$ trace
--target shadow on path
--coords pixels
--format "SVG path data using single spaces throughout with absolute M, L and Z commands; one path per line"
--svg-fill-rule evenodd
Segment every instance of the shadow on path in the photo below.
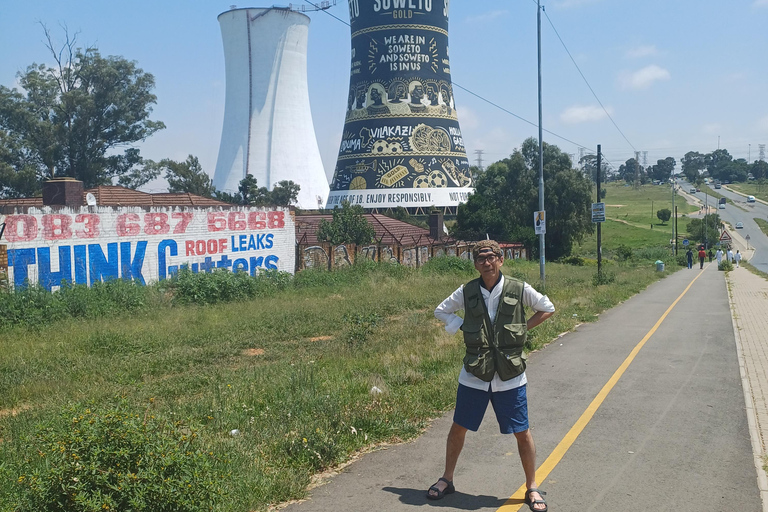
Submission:
M 480 495 L 474 495 L 463 493 L 458 491 L 446 496 L 440 500 L 430 500 L 426 498 L 426 489 L 421 489 L 390 487 L 383 487 L 382 490 L 399 495 L 399 501 L 405 505 L 419 506 L 428 505 L 432 506 L 462 510 L 468 510 L 497 509 L 508 503 L 512 505 L 522 504 L 523 500 L 519 499 L 509 500 L 505 499 L 501 499 L 496 496 Z

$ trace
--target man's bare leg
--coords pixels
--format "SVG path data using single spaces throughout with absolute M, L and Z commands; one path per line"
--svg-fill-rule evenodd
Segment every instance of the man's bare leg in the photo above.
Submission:
M 454 422 L 451 427 L 448 436 L 446 444 L 446 456 L 444 473 L 442 477 L 449 481 L 453 481 L 454 473 L 456 465 L 464 444 L 467 429 Z M 435 485 L 442 493 L 448 486 L 444 481 L 438 481 Z M 432 489 L 428 493 L 433 496 L 438 496 Z
M 536 467 L 536 453 L 533 439 L 529 429 L 515 434 L 519 452 L 526 479 L 526 489 L 538 488 L 535 475 Z M 530 496 L 532 500 L 544 499 L 538 492 L 533 492 Z M 544 510 L 545 505 L 541 504 L 537 504 L 533 510 Z

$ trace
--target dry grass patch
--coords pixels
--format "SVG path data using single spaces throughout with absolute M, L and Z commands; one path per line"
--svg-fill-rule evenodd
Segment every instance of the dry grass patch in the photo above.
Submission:
M 250 348 L 252 349 L 247 349 L 243 350 L 242 354 L 245 356 L 249 356 L 251 357 L 264 355 L 265 354 L 265 350 L 261 348 Z

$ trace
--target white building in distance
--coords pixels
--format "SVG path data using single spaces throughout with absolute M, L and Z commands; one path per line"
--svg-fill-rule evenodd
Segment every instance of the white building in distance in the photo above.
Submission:
M 219 190 L 235 194 L 241 180 L 248 174 L 253 174 L 260 186 L 266 186 L 270 191 L 281 180 L 290 180 L 300 185 L 297 207 L 314 209 L 324 205 L 330 191 L 317 143 L 310 109 L 307 79 L 307 44 L 310 18 L 289 8 L 234 8 L 219 15 L 225 58 L 226 82 L 226 97 L 222 136 L 213 184 Z

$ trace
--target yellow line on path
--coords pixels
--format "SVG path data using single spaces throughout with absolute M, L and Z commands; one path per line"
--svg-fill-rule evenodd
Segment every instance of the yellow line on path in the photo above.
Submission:
M 663 314 L 651 329 L 635 347 L 593 400 L 581 416 L 536 472 L 536 480 L 539 485 L 543 482 L 560 461 L 592 418 L 639 352 L 660 326 L 672 310 L 702 274 L 700 271 L 698 274 Z M 524 505 L 523 501 L 525 496 L 526 486 L 524 483 L 496 512 L 516 512 Z

